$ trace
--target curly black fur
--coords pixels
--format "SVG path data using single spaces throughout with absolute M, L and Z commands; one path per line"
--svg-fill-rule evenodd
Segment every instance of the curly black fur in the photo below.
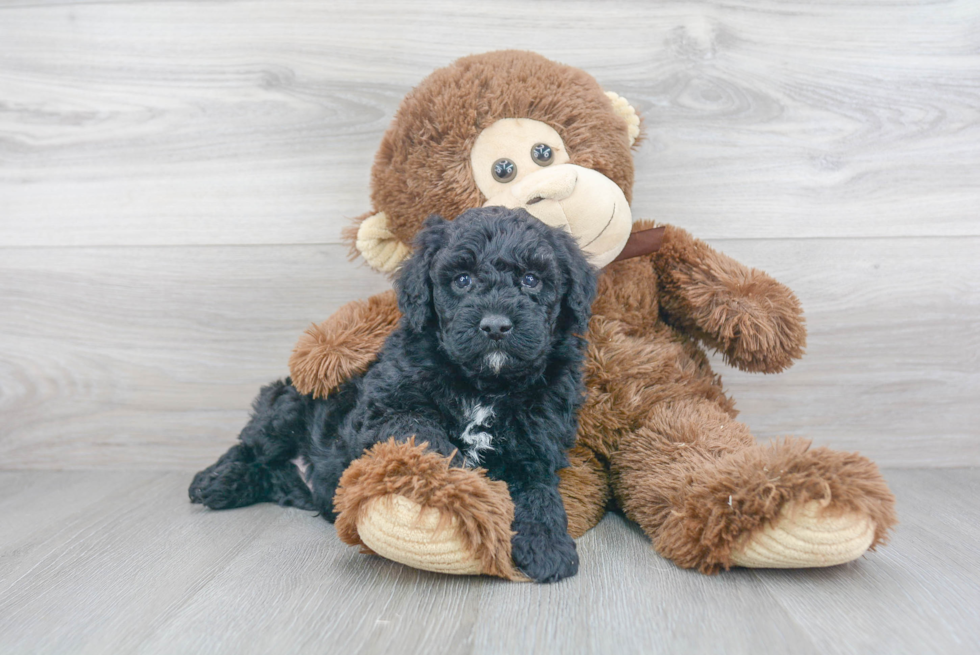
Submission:
M 596 274 L 568 233 L 546 226 L 520 209 L 486 208 L 468 211 L 452 222 L 432 216 L 417 237 L 414 256 L 405 263 L 396 286 L 403 318 L 400 327 L 387 340 L 375 364 L 363 376 L 352 379 L 327 399 L 317 400 L 297 392 L 287 379 L 264 388 L 255 402 L 253 416 L 236 445 L 209 468 L 197 474 L 189 490 L 191 501 L 219 509 L 267 501 L 321 511 L 330 521 L 335 518 L 332 501 L 343 470 L 373 445 L 392 437 L 402 441 L 412 436 L 462 466 L 483 466 L 491 478 L 506 481 L 515 505 L 513 557 L 518 567 L 536 581 L 553 581 L 575 574 L 579 563 L 558 489 L 557 470 L 567 465 L 565 451 L 574 444 L 578 409 L 583 399 L 582 364 L 590 307 L 595 294 Z M 290 461 L 299 456 L 308 461 L 307 486 Z

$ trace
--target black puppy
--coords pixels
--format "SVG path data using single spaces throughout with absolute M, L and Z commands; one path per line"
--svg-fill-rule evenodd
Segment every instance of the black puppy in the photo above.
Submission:
M 443 455 L 455 454 L 454 465 L 484 467 L 491 478 L 506 481 L 515 506 L 513 556 L 516 565 L 532 579 L 551 582 L 576 573 L 578 559 L 559 492 L 557 470 L 567 465 L 565 450 L 573 445 L 577 426 L 576 413 L 583 399 L 582 366 L 584 343 L 597 276 L 569 234 L 545 225 L 521 209 L 485 208 L 470 210 L 451 222 L 431 216 L 416 239 L 414 256 L 406 262 L 396 284 L 402 320 L 367 373 L 346 383 L 327 399 L 317 400 L 297 392 L 288 379 L 263 388 L 254 405 L 254 415 L 235 445 L 216 464 L 197 475 L 190 488 L 191 501 L 217 509 L 268 501 L 317 510 L 333 521 L 333 497 L 343 471 L 369 447 L 393 437 L 402 441 L 412 436 Z M 299 455 L 308 460 L 308 488 L 290 461 Z

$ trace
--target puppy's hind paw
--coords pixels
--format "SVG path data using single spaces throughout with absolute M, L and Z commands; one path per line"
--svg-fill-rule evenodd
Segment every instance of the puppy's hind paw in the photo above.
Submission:
M 555 582 L 576 574 L 579 566 L 579 560 L 574 542 L 567 533 L 556 537 L 537 535 L 518 534 L 512 540 L 512 551 L 514 562 L 523 573 L 536 582 L 543 583 Z
M 189 497 L 192 503 L 204 505 L 212 509 L 228 509 L 246 506 L 259 502 L 264 493 L 266 485 L 252 465 L 228 456 L 229 452 L 212 466 L 196 474 L 188 490 Z

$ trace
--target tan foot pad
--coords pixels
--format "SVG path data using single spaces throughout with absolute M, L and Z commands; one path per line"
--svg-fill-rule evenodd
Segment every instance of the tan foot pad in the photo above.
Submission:
M 733 565 L 751 568 L 800 568 L 833 566 L 855 560 L 868 550 L 874 539 L 876 524 L 864 514 L 852 513 L 823 516 L 823 502 L 812 501 L 801 505 L 790 504 L 783 508 L 778 518 L 771 524 L 758 531 L 744 546 L 732 555 Z
M 370 501 L 357 525 L 357 530 L 362 542 L 379 556 L 419 569 L 449 574 L 466 575 L 480 574 L 482 570 L 480 561 L 467 551 L 456 532 L 455 519 L 448 525 L 440 526 L 440 512 L 431 508 L 426 508 L 400 495 L 390 494 Z

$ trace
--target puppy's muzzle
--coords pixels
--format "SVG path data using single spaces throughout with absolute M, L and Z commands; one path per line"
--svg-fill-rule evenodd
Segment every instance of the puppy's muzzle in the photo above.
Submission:
M 494 341 L 500 341 L 507 337 L 513 328 L 513 324 L 511 320 L 505 316 L 498 314 L 491 314 L 483 317 L 480 323 L 480 329 L 485 336 Z

